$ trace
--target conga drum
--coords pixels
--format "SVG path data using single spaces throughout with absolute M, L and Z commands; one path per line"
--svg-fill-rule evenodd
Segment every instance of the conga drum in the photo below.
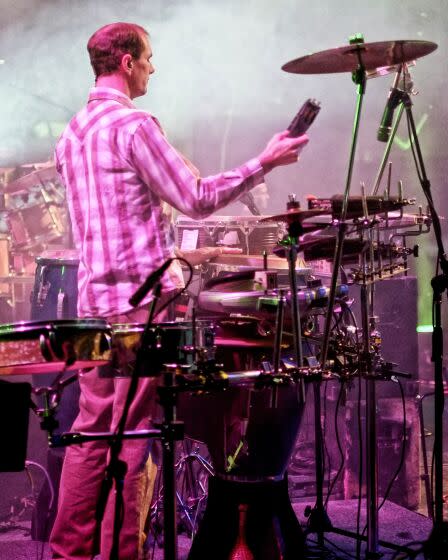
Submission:
M 209 478 L 206 510 L 193 541 L 188 560 L 207 558 L 222 560 L 241 558 L 262 560 L 302 558 L 304 549 L 304 536 L 289 499 L 286 470 L 297 438 L 304 407 L 301 385 L 292 380 L 278 385 L 274 380 L 260 384 L 260 375 L 258 371 L 229 374 L 229 387 L 222 391 L 213 391 L 207 394 L 185 394 L 180 396 L 179 417 L 185 421 L 185 431 L 188 436 L 206 443 L 210 454 L 215 474 Z
M 44 252 L 36 258 L 36 267 L 34 284 L 31 299 L 31 321 L 58 321 L 77 318 L 77 288 L 78 256 L 75 250 L 53 250 Z M 51 501 L 51 493 L 47 482 L 45 482 L 38 497 L 32 520 L 32 537 L 37 540 L 47 541 L 53 524 L 56 509 L 56 504 L 50 512 L 48 508 Z M 64 388 L 57 411 L 56 418 L 59 424 L 56 433 L 69 430 L 79 410 L 78 404 L 80 392 L 77 380 Z M 58 490 L 64 452 L 60 449 L 49 449 L 47 465 L 53 485 Z M 49 364 L 48 373 L 40 373 L 33 376 L 33 387 L 50 386 L 55 377 Z M 45 371 L 44 363 L 41 371 Z M 57 491 L 55 500 L 57 503 Z
M 57 320 L 77 317 L 77 299 L 78 295 L 77 284 L 77 275 L 79 263 L 76 251 L 68 251 L 49 252 L 36 258 L 36 272 L 31 304 L 31 320 L 44 320 L 48 319 Z

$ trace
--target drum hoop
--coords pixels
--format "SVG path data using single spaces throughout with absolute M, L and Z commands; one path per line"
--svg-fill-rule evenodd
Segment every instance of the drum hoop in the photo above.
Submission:
M 60 258 L 36 257 L 35 261 L 37 265 L 50 266 L 54 265 L 57 266 L 78 266 L 80 261 L 76 258 L 66 258 L 68 257 Z
M 61 330 L 65 329 L 86 330 L 101 330 L 108 331 L 111 327 L 105 319 L 97 318 L 82 318 L 80 319 L 48 320 L 44 321 L 36 321 L 22 322 L 0 325 L 0 339 L 10 336 L 21 336 L 28 333 L 36 332 Z
M 151 329 L 174 330 L 186 330 L 191 329 L 193 325 L 192 321 L 175 321 L 169 322 L 154 323 L 151 327 Z M 145 323 L 112 323 L 112 331 L 118 333 L 118 332 L 125 333 L 142 332 L 145 327 Z M 196 328 L 213 328 L 214 326 L 213 322 L 209 320 L 200 319 L 195 321 Z

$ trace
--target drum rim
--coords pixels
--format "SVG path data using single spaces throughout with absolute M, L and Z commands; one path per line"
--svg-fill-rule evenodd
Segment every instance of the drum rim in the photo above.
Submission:
M 45 265 L 49 266 L 53 265 L 76 266 L 78 266 L 80 262 L 79 258 L 62 257 L 60 258 L 54 257 L 56 258 L 43 257 L 37 256 L 34 261 L 39 265 Z
M 110 325 L 104 318 L 75 318 L 71 319 L 52 320 L 32 321 L 24 321 L 0 325 L 0 338 L 9 335 L 17 335 L 34 331 L 46 331 L 57 330 L 63 328 L 68 328 L 80 330 L 90 330 L 94 329 L 99 330 L 110 330 Z
M 112 332 L 117 333 L 121 332 L 125 333 L 142 332 L 147 324 L 144 323 L 128 322 L 130 323 L 111 323 Z M 174 329 L 183 330 L 191 329 L 193 325 L 193 321 L 173 321 L 169 322 L 163 322 L 153 323 L 150 328 L 153 330 L 158 328 L 168 330 Z M 198 319 L 195 321 L 196 327 L 213 328 L 215 325 L 213 321 L 202 319 Z

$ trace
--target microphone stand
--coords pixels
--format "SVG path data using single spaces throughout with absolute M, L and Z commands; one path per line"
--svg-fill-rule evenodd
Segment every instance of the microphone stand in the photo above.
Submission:
M 431 284 L 433 291 L 433 315 L 432 360 L 434 367 L 435 399 L 434 414 L 435 427 L 434 432 L 434 527 L 425 547 L 439 554 L 443 543 L 445 557 L 448 552 L 448 525 L 443 518 L 443 419 L 444 401 L 443 378 L 443 331 L 441 321 L 441 313 L 442 295 L 448 288 L 448 266 L 447 259 L 443 244 L 440 221 L 433 203 L 430 182 L 426 174 L 424 163 L 412 110 L 412 101 L 410 97 L 413 86 L 406 63 L 404 64 L 403 89 L 399 106 L 399 111 L 391 131 L 374 185 L 372 194 L 376 195 L 385 168 L 387 159 L 403 113 L 406 110 L 414 156 L 416 159 L 417 171 L 423 192 L 428 202 L 429 211 L 434 227 L 434 232 L 438 249 L 438 264 L 442 273 L 431 279 Z
M 106 470 L 106 474 L 101 491 L 99 496 L 97 508 L 97 526 L 99 527 L 103 519 L 108 498 L 114 482 L 115 482 L 115 505 L 112 543 L 110 556 L 110 560 L 118 560 L 119 556 L 119 537 L 121 526 L 123 504 L 123 487 L 128 465 L 118 458 L 122 448 L 123 436 L 128 415 L 129 410 L 135 395 L 141 373 L 140 372 L 144 354 L 146 348 L 145 343 L 154 318 L 156 306 L 159 300 L 161 293 L 161 284 L 157 283 L 153 292 L 153 298 L 147 323 L 142 337 L 141 344 L 137 352 L 136 360 L 122 414 L 116 430 L 110 440 L 110 458 Z
M 435 399 L 434 422 L 435 420 L 434 439 L 434 525 L 432 533 L 424 546 L 425 551 L 430 554 L 432 558 L 444 558 L 448 556 L 448 524 L 443 517 L 443 421 L 444 399 L 443 368 L 443 331 L 441 317 L 442 294 L 448 290 L 448 263 L 443 244 L 440 220 L 433 203 L 430 182 L 427 176 L 414 119 L 412 112 L 412 102 L 408 93 L 403 92 L 403 102 L 406 112 L 411 135 L 411 144 L 415 149 L 417 171 L 423 192 L 427 200 L 432 221 L 438 250 L 438 264 L 441 273 L 431 279 L 431 284 L 433 291 L 433 315 L 432 360 L 434 364 Z

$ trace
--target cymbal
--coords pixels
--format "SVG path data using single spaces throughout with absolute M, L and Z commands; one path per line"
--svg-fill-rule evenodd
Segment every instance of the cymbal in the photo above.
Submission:
M 288 222 L 297 222 L 301 223 L 308 218 L 331 213 L 327 210 L 319 209 L 309 209 L 304 210 L 300 209 L 292 209 L 285 212 L 286 213 L 266 217 L 259 220 L 261 223 L 266 222 L 279 222 L 283 221 Z
M 434 51 L 438 45 L 430 41 L 416 40 L 399 40 L 369 43 L 360 43 L 321 51 L 292 60 L 282 66 L 282 70 L 290 73 L 311 74 L 353 72 L 357 69 L 361 61 L 365 70 L 370 71 L 382 67 L 405 63 L 426 55 Z
M 49 181 L 59 180 L 59 176 L 57 172 L 54 163 L 52 165 L 38 169 L 10 183 L 5 186 L 5 193 L 10 194 L 18 194 L 22 192 L 26 192 L 35 187 Z

